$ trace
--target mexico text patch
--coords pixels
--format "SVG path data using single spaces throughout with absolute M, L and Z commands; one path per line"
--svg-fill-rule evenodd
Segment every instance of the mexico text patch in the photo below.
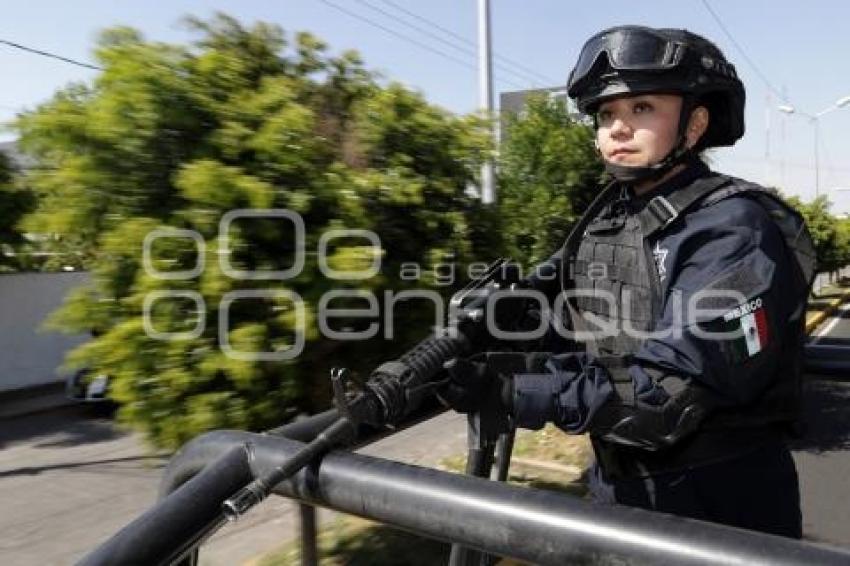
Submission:
M 730 333 L 731 338 L 726 344 L 726 349 L 731 355 L 733 361 L 742 361 L 757 354 L 766 348 L 771 338 L 767 317 L 762 298 L 758 297 L 723 314 L 721 327 L 723 331 Z

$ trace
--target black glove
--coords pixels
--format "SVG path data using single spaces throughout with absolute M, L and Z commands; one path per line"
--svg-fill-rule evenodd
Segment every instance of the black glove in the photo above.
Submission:
M 447 375 L 445 382 L 436 392 L 439 399 L 459 413 L 470 413 L 479 412 L 485 405 L 508 413 L 512 410 L 513 400 L 513 374 L 505 374 L 493 370 L 488 363 L 480 358 L 455 358 L 443 364 Z

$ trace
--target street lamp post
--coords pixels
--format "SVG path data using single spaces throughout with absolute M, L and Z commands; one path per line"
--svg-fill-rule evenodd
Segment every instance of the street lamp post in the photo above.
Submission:
M 850 104 L 850 94 L 839 99 L 832 105 L 817 113 L 812 115 L 797 109 L 790 105 L 780 105 L 776 108 L 782 112 L 788 114 L 798 114 L 808 118 L 809 122 L 813 126 L 814 140 L 815 196 L 819 197 L 819 184 L 820 180 L 819 173 L 819 122 L 821 117 L 828 113 Z

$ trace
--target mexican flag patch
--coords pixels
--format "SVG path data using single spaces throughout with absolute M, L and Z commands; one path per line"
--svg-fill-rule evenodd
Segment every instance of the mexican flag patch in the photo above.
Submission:
M 723 315 L 723 331 L 731 333 L 731 338 L 726 345 L 733 361 L 739 362 L 754 356 L 767 347 L 770 339 L 769 327 L 765 310 L 763 305 L 763 301 L 760 297 L 739 306 Z

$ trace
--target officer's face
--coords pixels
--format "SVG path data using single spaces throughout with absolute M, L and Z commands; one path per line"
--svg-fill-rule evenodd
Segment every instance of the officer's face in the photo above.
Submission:
M 681 96 L 662 94 L 648 94 L 610 100 L 601 104 L 597 113 L 597 141 L 600 152 L 605 160 L 618 164 L 629 166 L 645 166 L 659 162 L 673 149 L 677 136 L 679 115 L 682 102 Z

